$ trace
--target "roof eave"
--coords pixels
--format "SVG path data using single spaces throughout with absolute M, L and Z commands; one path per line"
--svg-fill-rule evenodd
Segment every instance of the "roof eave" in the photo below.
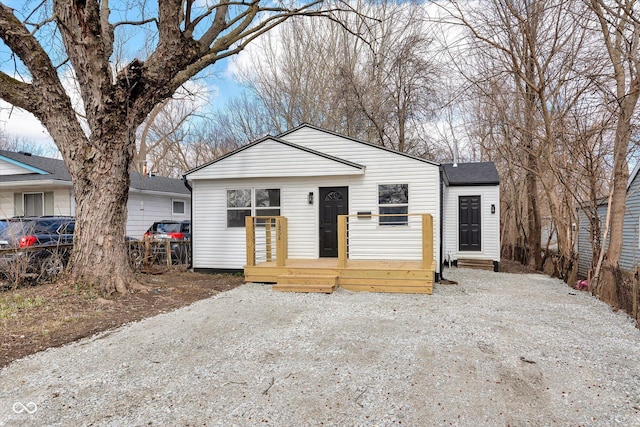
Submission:
M 4 181 L 0 182 L 0 188 L 14 187 L 36 187 L 46 185 L 54 185 L 59 186 L 72 187 L 72 182 L 67 180 L 45 179 L 40 180 L 35 180 L 13 181 Z
M 16 166 L 18 166 L 28 170 L 34 173 L 37 173 L 41 175 L 49 174 L 49 172 L 43 170 L 35 167 L 26 163 L 1 155 L 0 154 L 0 159 L 12 164 Z
M 307 123 L 303 123 L 292 129 L 286 131 L 278 135 L 277 138 L 285 136 L 305 127 L 309 128 L 332 135 L 365 145 L 380 149 L 384 151 L 390 152 L 396 154 L 419 161 L 439 167 L 441 165 L 440 163 L 425 159 L 399 151 L 386 147 L 369 142 L 361 140 L 348 136 L 339 134 L 339 133 L 328 130 Z

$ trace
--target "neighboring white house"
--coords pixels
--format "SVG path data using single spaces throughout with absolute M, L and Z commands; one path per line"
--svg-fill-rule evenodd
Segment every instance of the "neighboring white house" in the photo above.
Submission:
M 75 199 L 70 175 L 62 160 L 32 155 L 28 153 L 0 150 L 0 218 L 7 218 L 15 216 L 66 215 L 75 215 Z M 191 218 L 190 193 L 182 180 L 130 173 L 131 180 L 128 204 L 127 236 L 140 239 L 153 222 L 163 220 L 186 220 Z
M 444 260 L 442 230 L 452 256 L 494 261 L 496 268 L 499 261 L 499 189 L 495 167 L 492 163 L 484 163 L 478 168 L 460 164 L 457 171 L 473 173 L 475 178 L 463 183 L 452 174 L 446 186 L 441 177 L 443 170 L 438 163 L 340 135 L 305 124 L 278 136 L 264 138 L 190 171 L 185 174 L 192 187 L 193 268 L 197 271 L 242 271 L 246 261 L 245 216 L 285 216 L 288 221 L 288 259 L 312 259 L 337 257 L 336 217 L 343 214 L 360 215 L 349 223 L 349 259 L 383 259 L 416 260 L 421 258 L 420 228 L 411 217 L 375 217 L 374 214 L 431 214 L 433 219 L 434 257 L 438 277 Z M 459 222 L 480 220 L 481 230 L 470 222 L 463 227 Z M 441 227 L 441 212 L 445 216 L 447 228 Z M 467 196 L 473 196 L 472 205 L 468 204 Z M 461 238 L 458 233 L 461 228 L 466 232 Z M 490 171 L 490 177 L 477 176 Z M 461 208 L 457 203 L 457 199 L 465 203 Z M 453 249 L 461 244 L 463 251 Z M 473 215 L 466 215 L 467 210 L 473 210 Z M 466 216 L 458 216 L 462 209 Z

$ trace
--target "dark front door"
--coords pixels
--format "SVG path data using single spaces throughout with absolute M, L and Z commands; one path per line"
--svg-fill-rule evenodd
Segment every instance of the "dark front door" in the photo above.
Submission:
M 481 251 L 481 233 L 480 196 L 459 196 L 459 251 Z
M 338 256 L 338 246 L 337 219 L 338 215 L 344 215 L 348 214 L 348 187 L 323 187 L 319 189 L 319 195 L 320 249 L 320 257 L 332 257 L 334 258 Z

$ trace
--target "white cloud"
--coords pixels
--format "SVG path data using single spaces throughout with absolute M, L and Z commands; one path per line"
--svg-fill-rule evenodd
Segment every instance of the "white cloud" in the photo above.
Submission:
M 30 113 L 24 110 L 16 108 L 5 102 L 0 100 L 0 125 L 3 131 L 7 136 L 23 138 L 27 142 L 31 142 L 49 145 L 53 144 L 53 140 L 47 131 L 38 119 Z

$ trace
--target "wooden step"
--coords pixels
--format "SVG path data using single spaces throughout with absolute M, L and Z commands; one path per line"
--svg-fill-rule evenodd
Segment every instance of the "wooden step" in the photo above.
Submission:
M 338 275 L 320 275 L 298 274 L 292 274 L 290 275 L 279 275 L 277 278 L 277 284 L 273 286 L 272 290 L 283 292 L 305 292 L 328 293 L 332 293 L 337 287 L 338 279 Z
M 484 270 L 493 271 L 494 267 L 493 260 L 468 259 L 457 259 L 457 266 L 463 268 L 481 269 Z

